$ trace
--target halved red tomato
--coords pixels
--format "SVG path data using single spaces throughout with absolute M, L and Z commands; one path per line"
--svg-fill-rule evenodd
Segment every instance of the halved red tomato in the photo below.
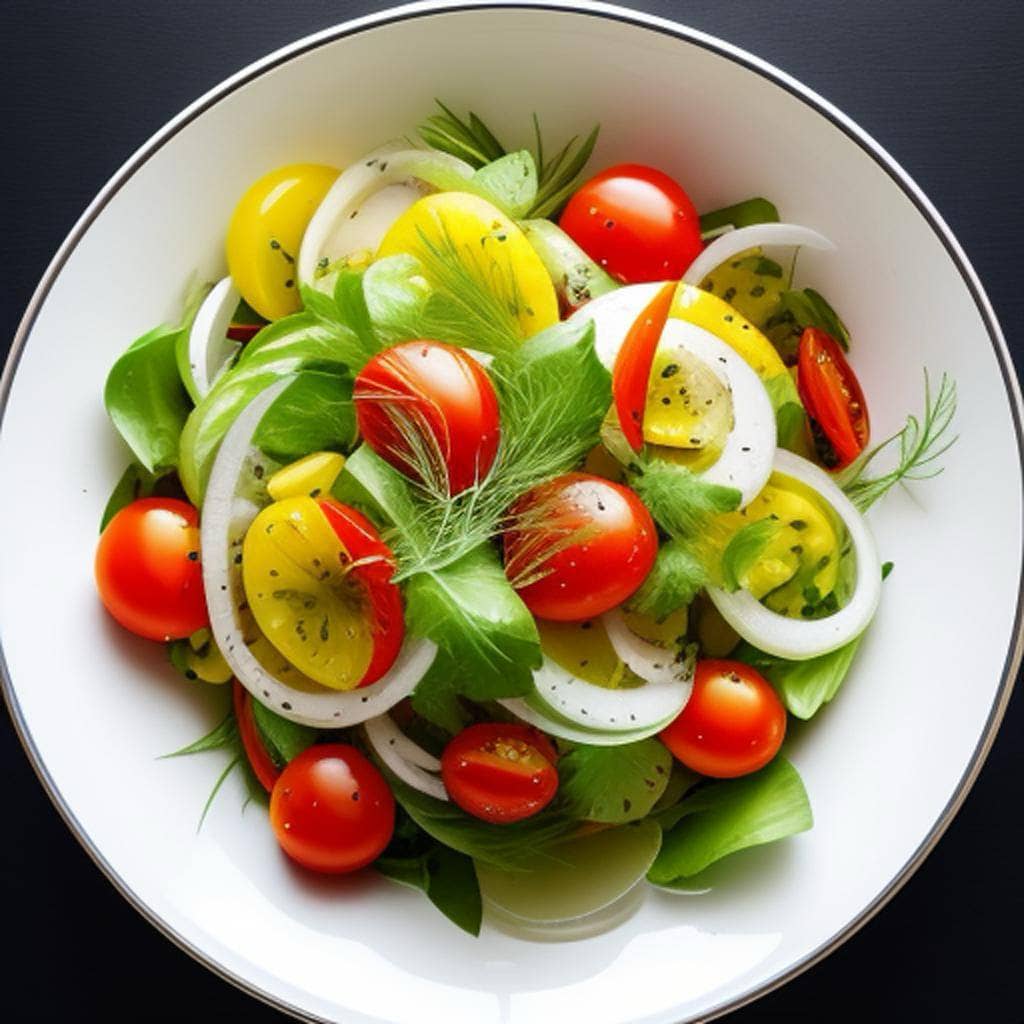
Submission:
M 597 616 L 624 602 L 640 585 L 653 566 L 658 546 L 656 529 L 650 514 L 633 490 L 603 478 L 582 473 L 569 473 L 536 487 L 517 501 L 510 511 L 510 521 L 514 524 L 504 536 L 505 573 L 533 615 L 559 621 L 580 621 Z
M 354 387 L 358 426 L 365 440 L 378 455 L 405 474 L 442 493 L 459 494 L 487 475 L 497 453 L 500 433 L 498 401 L 492 384 L 482 366 L 461 348 L 430 340 L 415 340 L 396 345 L 374 356 L 356 377 Z
M 853 462 L 867 446 L 870 434 L 868 410 L 860 384 L 837 342 L 825 332 L 809 326 L 802 333 L 798 347 L 797 382 L 799 394 L 809 417 L 812 439 L 821 462 L 830 470 L 839 470 Z
M 639 164 L 620 164 L 604 170 L 581 186 L 569 201 L 559 220 L 560 225 L 592 259 L 623 283 L 636 283 L 680 278 L 702 249 L 698 216 L 686 192 L 674 179 L 657 169 Z
M 549 739 L 537 730 L 525 725 L 497 723 L 484 723 L 468 727 L 454 737 L 444 750 L 441 760 L 442 779 L 451 799 L 466 812 L 483 820 L 497 824 L 514 822 L 535 815 L 552 800 L 558 788 L 557 753 Z
M 667 282 L 657 293 L 630 328 L 617 355 L 613 370 L 612 389 L 619 423 L 625 437 L 634 451 L 640 451 L 644 444 L 643 419 L 647 401 L 650 373 L 660 338 L 668 318 L 677 286 L 675 282 Z

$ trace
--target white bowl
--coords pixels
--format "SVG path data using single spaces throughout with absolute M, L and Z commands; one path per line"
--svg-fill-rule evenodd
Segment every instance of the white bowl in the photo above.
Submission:
M 0 610 L 7 699 L 30 758 L 68 824 L 118 889 L 165 934 L 220 974 L 283 1009 L 312 1020 L 527 1024 L 580 1017 L 592 1024 L 706 1019 L 777 985 L 826 954 L 883 905 L 933 846 L 973 782 L 999 722 L 1020 658 L 1021 519 L 1020 398 L 1007 350 L 981 286 L 954 238 L 919 189 L 881 148 L 819 96 L 749 54 L 679 25 L 617 8 L 558 9 L 512 4 L 476 9 L 435 3 L 342 24 L 282 50 L 226 81 L 167 125 L 118 172 L 83 216 L 48 269 L 21 327 L 3 382 Z M 876 437 L 892 432 L 922 400 L 922 366 L 952 372 L 960 386 L 959 443 L 946 457 L 943 477 L 890 496 L 870 517 L 884 557 L 896 561 L 876 623 L 838 700 L 794 736 L 791 753 L 807 784 L 817 820 L 813 831 L 776 846 L 738 856 L 718 889 L 694 898 L 648 892 L 639 913 L 608 935 L 565 945 L 531 945 L 488 927 L 478 940 L 458 932 L 417 895 L 374 877 L 340 881 L 310 879 L 286 865 L 259 810 L 240 815 L 241 785 L 232 779 L 197 836 L 196 815 L 221 765 L 216 755 L 169 761 L 155 759 L 206 731 L 213 707 L 166 668 L 162 651 L 113 627 L 94 596 L 91 562 L 100 510 L 127 457 L 105 419 L 100 396 L 108 365 L 129 341 L 176 310 L 189 275 L 219 276 L 226 219 L 244 186 L 271 167 L 297 160 L 340 164 L 417 125 L 436 97 L 484 113 L 503 137 L 526 142 L 531 111 L 540 111 L 551 139 L 603 123 L 593 167 L 630 159 L 661 166 L 683 181 L 700 209 L 760 194 L 773 198 L 788 219 L 814 226 L 837 242 L 839 253 L 803 257 L 800 277 L 828 294 L 847 319 L 855 340 L 853 360 L 871 401 Z

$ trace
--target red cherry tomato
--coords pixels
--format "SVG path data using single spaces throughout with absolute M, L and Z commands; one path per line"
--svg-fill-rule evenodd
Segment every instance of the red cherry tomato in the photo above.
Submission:
M 259 732 L 252 709 L 252 696 L 237 680 L 233 680 L 233 705 L 239 735 L 249 763 L 256 778 L 268 793 L 272 791 L 280 772 L 277 766 L 265 747 Z
M 812 438 L 821 461 L 828 469 L 839 470 L 850 464 L 867 446 L 870 432 L 867 406 L 858 380 L 837 342 L 825 332 L 817 328 L 809 327 L 802 332 L 798 348 L 797 389 L 811 421 Z
M 286 854 L 304 867 L 323 873 L 345 873 L 357 870 L 372 862 L 387 846 L 394 831 L 395 809 L 394 798 L 382 775 L 367 758 L 354 747 L 344 744 L 313 745 L 293 759 L 282 772 L 271 792 L 270 818 L 278 842 Z
M 539 731 L 525 725 L 488 723 L 470 726 L 455 736 L 444 750 L 441 760 L 442 779 L 451 799 L 466 812 L 480 819 L 497 824 L 514 822 L 535 815 L 552 800 L 558 788 L 558 777 L 555 765 L 557 754 L 551 742 Z
M 532 613 L 541 618 L 563 621 L 579 621 L 592 618 L 624 602 L 639 586 L 652 568 L 657 551 L 657 532 L 649 512 L 632 490 L 603 478 L 582 473 L 569 473 L 529 491 L 509 511 L 514 526 L 504 535 L 505 572 Z
M 102 533 L 95 557 L 95 576 L 101 600 L 112 616 L 125 628 L 145 638 L 162 641 L 187 637 L 208 623 L 199 552 L 198 514 L 194 507 L 183 501 L 171 498 L 147 498 L 134 501 L 116 514 Z
M 604 170 L 580 187 L 569 201 L 559 220 L 560 225 L 592 259 L 623 283 L 636 283 L 680 278 L 702 249 L 698 216 L 687 194 L 675 180 L 657 169 L 637 164 L 620 164 Z
M 732 778 L 756 771 L 772 760 L 781 746 L 786 730 L 786 712 L 772 686 L 754 669 L 738 661 L 706 659 L 697 664 L 692 695 L 682 712 L 659 736 L 677 759 L 687 767 L 704 775 L 720 778 Z
M 657 293 L 630 328 L 617 355 L 613 370 L 612 389 L 619 423 L 625 437 L 634 451 L 640 451 L 644 443 L 642 428 L 652 365 L 661 335 L 666 323 L 677 286 L 675 282 L 667 282 Z
M 377 681 L 390 669 L 397 657 L 404 639 L 404 618 L 400 589 L 391 580 L 395 570 L 394 556 L 371 522 L 356 510 L 333 499 L 322 499 L 319 504 L 329 524 L 353 560 L 352 575 L 364 585 L 372 618 L 373 654 L 359 686 L 367 686 Z
M 458 494 L 486 476 L 493 463 L 499 444 L 499 407 L 492 383 L 478 362 L 459 348 L 428 339 L 398 344 L 373 357 L 355 378 L 354 393 L 359 430 L 373 450 L 401 472 L 449 494 Z

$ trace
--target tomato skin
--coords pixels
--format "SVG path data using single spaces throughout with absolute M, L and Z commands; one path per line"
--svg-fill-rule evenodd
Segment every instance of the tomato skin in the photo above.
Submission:
M 579 188 L 569 201 L 558 223 L 592 259 L 622 283 L 637 283 L 680 278 L 703 247 L 697 213 L 687 194 L 675 180 L 655 168 L 638 164 L 620 164 L 602 171 Z
M 644 445 L 643 424 L 652 365 L 661 335 L 667 321 L 676 291 L 676 282 L 667 282 L 658 292 L 630 328 L 617 355 L 613 370 L 612 390 L 620 427 L 633 450 L 639 452 Z
M 366 757 L 355 748 L 346 744 L 323 744 L 310 747 L 288 763 L 273 787 L 270 802 L 270 818 L 278 843 L 287 855 L 302 866 L 318 872 L 336 874 L 355 871 L 374 861 L 388 844 L 394 831 L 395 808 L 394 798 L 383 776 Z
M 470 815 L 495 824 L 511 823 L 535 815 L 552 801 L 558 788 L 557 753 L 546 736 L 529 726 L 499 723 L 483 723 L 470 726 L 455 736 L 446 747 L 441 758 L 442 779 L 451 799 Z
M 741 662 L 717 659 L 705 659 L 697 663 L 692 695 L 679 716 L 660 734 L 660 738 L 681 763 L 700 774 L 718 778 L 733 778 L 756 771 L 773 759 L 781 746 L 786 730 L 786 711 L 770 683 L 754 669 Z
M 359 686 L 367 686 L 379 680 L 391 667 L 396 660 L 404 639 L 404 615 L 400 589 L 391 581 L 396 567 L 393 554 L 370 521 L 355 509 L 332 499 L 324 499 L 318 502 L 328 522 L 355 563 L 367 559 L 367 564 L 354 567 L 351 572 L 364 584 L 373 620 L 373 655 Z
M 268 793 L 272 791 L 279 776 L 280 772 L 267 750 L 259 733 L 252 709 L 252 695 L 235 679 L 233 685 L 233 706 L 239 735 L 250 766 L 258 781 Z
M 649 512 L 632 489 L 596 476 L 574 471 L 529 491 L 510 509 L 510 518 L 523 524 L 504 535 L 505 573 L 513 583 L 526 577 L 529 582 L 515 589 L 536 617 L 560 621 L 579 621 L 592 618 L 621 604 L 638 588 L 653 566 L 657 551 L 657 532 Z M 543 509 L 543 517 L 536 521 L 538 508 Z M 574 543 L 571 536 L 581 534 Z
M 456 495 L 486 476 L 496 456 L 500 434 L 498 401 L 492 383 L 480 365 L 461 348 L 430 340 L 416 340 L 398 344 L 373 357 L 355 379 L 354 391 L 358 428 L 369 445 L 382 458 L 408 476 Z M 414 463 L 410 447 L 394 418 L 400 414 L 411 428 L 439 458 L 437 467 L 426 467 L 431 480 L 423 480 Z
M 854 461 L 867 446 L 870 434 L 868 410 L 860 384 L 837 342 L 825 332 L 817 328 L 809 327 L 802 332 L 798 347 L 797 364 L 797 388 L 812 424 L 818 428 L 827 444 L 818 446 L 822 460 L 829 470 L 840 470 Z
M 123 627 L 140 636 L 159 641 L 185 638 L 209 623 L 199 556 L 198 512 L 194 507 L 179 499 L 155 497 L 135 500 L 116 514 L 101 535 L 95 558 L 95 576 L 100 597 L 107 610 Z

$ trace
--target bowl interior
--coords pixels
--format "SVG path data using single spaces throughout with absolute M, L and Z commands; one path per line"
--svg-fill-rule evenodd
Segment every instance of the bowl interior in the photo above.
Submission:
M 1014 636 L 1021 562 L 1021 485 L 1017 433 L 999 360 L 975 301 L 941 239 L 894 179 L 864 148 L 804 100 L 745 65 L 691 40 L 596 15 L 528 9 L 439 12 L 336 37 L 273 67 L 182 123 L 92 218 L 42 304 L 15 376 L 0 435 L 0 533 L 18 541 L 3 547 L 0 618 L 14 701 L 38 757 L 87 841 L 138 900 L 185 944 L 245 984 L 305 1014 L 332 1020 L 515 1024 L 570 1017 L 584 1005 L 589 1024 L 692 1019 L 755 990 L 827 944 L 881 896 L 943 816 L 985 735 Z M 552 142 L 602 122 L 594 169 L 625 159 L 653 164 L 679 177 L 701 210 L 764 194 L 792 221 L 814 226 L 837 242 L 838 253 L 801 255 L 797 281 L 823 290 L 842 313 L 855 339 L 852 359 L 871 403 L 874 436 L 886 436 L 923 403 L 923 369 L 954 374 L 960 387 L 959 444 L 945 457 L 946 472 L 934 481 L 894 494 L 870 515 L 883 558 L 896 562 L 878 615 L 843 692 L 809 727 L 793 727 L 789 753 L 805 779 L 817 820 L 813 831 L 776 847 L 737 856 L 709 893 L 683 897 L 650 891 L 636 916 L 609 935 L 566 945 L 527 944 L 488 927 L 477 941 L 449 926 L 421 897 L 373 877 L 329 882 L 305 877 L 284 864 L 259 808 L 241 813 L 242 783 L 230 778 L 198 836 L 197 815 L 222 765 L 222 755 L 157 760 L 207 731 L 217 716 L 216 695 L 183 685 L 158 650 L 113 628 L 96 601 L 90 567 L 100 511 L 128 457 L 105 420 L 100 394 L 109 364 L 128 343 L 159 320 L 174 318 L 189 278 L 222 276 L 225 221 L 244 186 L 269 168 L 296 160 L 343 165 L 389 138 L 410 133 L 437 96 L 460 110 L 472 105 L 508 144 L 528 143 L 533 110 Z

